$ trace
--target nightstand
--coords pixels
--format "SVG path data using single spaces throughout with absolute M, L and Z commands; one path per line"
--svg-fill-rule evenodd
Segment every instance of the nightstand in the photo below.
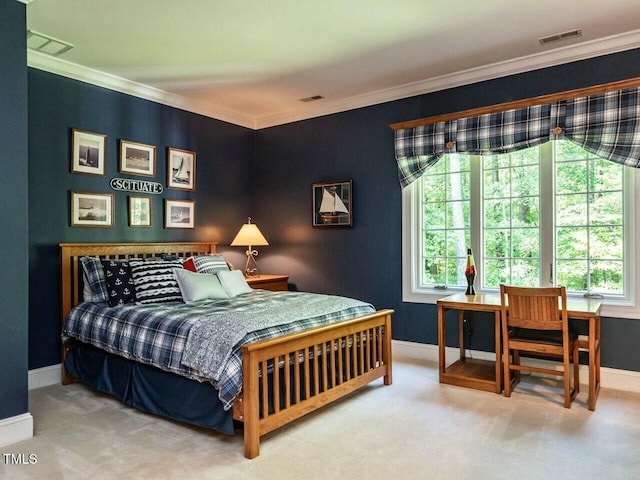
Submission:
M 272 275 L 262 274 L 257 277 L 246 277 L 246 281 L 252 288 L 257 289 L 262 289 L 274 291 L 288 291 L 288 275 Z

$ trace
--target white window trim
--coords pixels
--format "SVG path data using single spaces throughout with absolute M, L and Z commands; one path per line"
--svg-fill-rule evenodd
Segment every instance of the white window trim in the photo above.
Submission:
M 441 289 L 420 287 L 419 280 L 420 273 L 416 268 L 420 263 L 416 257 L 417 247 L 422 240 L 417 215 L 418 180 L 402 189 L 402 302 L 435 304 L 439 298 L 457 293 L 464 293 L 464 287 L 452 286 Z M 636 206 L 633 219 L 630 212 L 625 212 L 625 224 L 634 227 L 629 238 L 627 256 L 628 260 L 635 265 L 635 275 L 629 279 L 630 299 L 625 301 L 614 302 L 604 299 L 601 313 L 603 317 L 634 319 L 640 320 L 640 311 L 638 286 L 640 285 L 640 242 L 635 240 L 640 238 L 640 206 Z M 640 190 L 640 175 L 635 168 L 631 173 L 627 187 L 632 186 L 626 193 L 631 196 L 631 204 L 635 205 L 635 192 Z M 476 289 L 480 293 L 494 293 L 494 290 L 487 291 Z

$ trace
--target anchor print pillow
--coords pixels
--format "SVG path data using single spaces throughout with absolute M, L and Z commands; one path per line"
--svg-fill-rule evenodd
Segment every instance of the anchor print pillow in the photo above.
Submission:
M 133 303 L 136 301 L 134 280 L 133 282 L 130 265 L 127 261 L 109 260 L 101 260 L 107 286 L 108 302 L 110 306 L 123 305 L 129 303 Z

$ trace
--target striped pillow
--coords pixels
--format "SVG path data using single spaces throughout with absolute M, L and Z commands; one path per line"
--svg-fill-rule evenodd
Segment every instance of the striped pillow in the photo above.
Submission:
M 196 269 L 197 273 L 215 274 L 220 271 L 228 271 L 229 268 L 226 262 L 222 256 L 218 254 L 211 254 L 209 255 L 202 255 L 194 256 L 193 259 Z
M 182 263 L 179 261 L 168 261 L 161 260 L 152 262 L 138 261 L 130 261 L 131 273 L 134 281 L 136 298 L 138 302 L 143 304 L 150 303 L 158 303 L 183 301 L 178 284 L 173 273 L 173 269 L 182 268 Z

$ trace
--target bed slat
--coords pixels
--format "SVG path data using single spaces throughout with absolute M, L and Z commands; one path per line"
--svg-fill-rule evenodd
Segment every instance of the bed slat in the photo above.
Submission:
M 244 409 L 242 418 L 235 418 L 245 422 L 245 456 L 252 459 L 259 454 L 259 437 L 351 392 L 378 378 L 383 378 L 385 386 L 392 383 L 391 338 L 391 310 L 383 310 L 372 314 L 342 322 L 259 342 L 243 345 Z M 304 398 L 300 394 L 297 384 L 297 373 L 291 380 L 290 375 L 291 370 L 303 373 Z M 257 406 L 248 407 L 255 395 L 261 397 L 262 409 Z M 266 374 L 268 365 L 272 366 L 270 372 Z M 354 363 L 349 369 L 350 360 Z M 271 382 L 266 380 L 270 374 Z

